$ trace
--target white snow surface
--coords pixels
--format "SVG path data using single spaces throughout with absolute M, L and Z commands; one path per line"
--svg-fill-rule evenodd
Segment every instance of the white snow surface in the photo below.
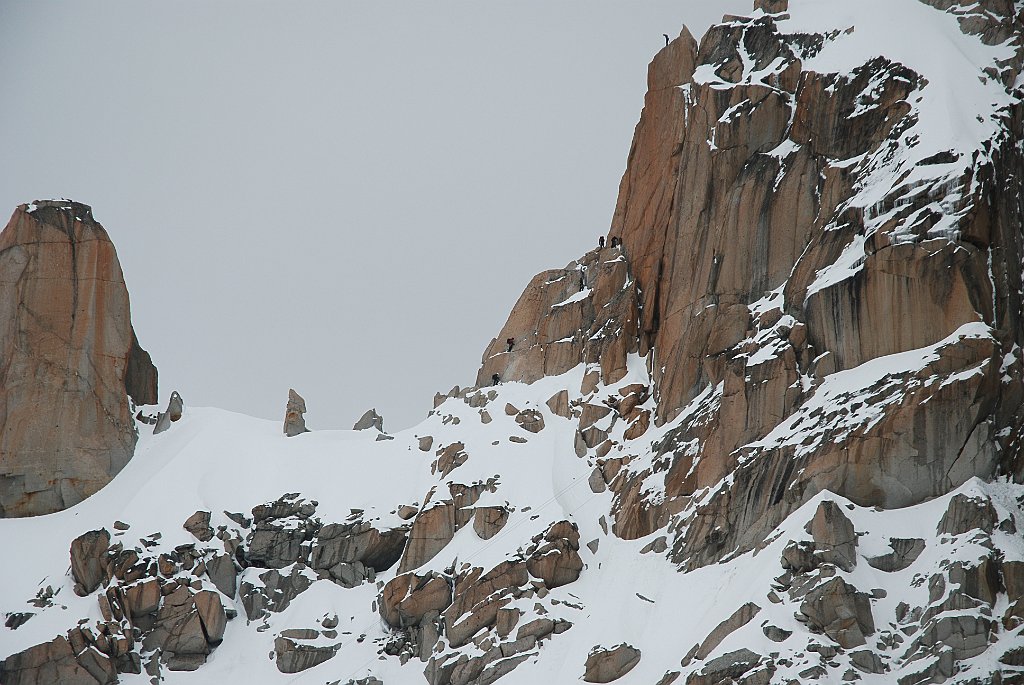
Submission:
M 553 305 L 552 309 L 564 306 L 584 300 L 591 296 L 592 288 L 586 287 L 568 297 L 564 300 Z

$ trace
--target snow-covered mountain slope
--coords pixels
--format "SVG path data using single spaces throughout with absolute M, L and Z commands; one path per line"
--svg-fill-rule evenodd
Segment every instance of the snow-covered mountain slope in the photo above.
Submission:
M 387 683 L 420 683 L 428 663 L 408 656 L 424 632 L 387 625 L 378 610 L 382 588 L 399 575 L 397 564 L 352 587 L 344 587 L 329 569 L 314 569 L 328 524 L 362 521 L 381 531 L 410 528 L 399 515 L 401 505 L 418 506 L 420 513 L 445 508 L 462 485 L 490 484 L 477 500 L 455 512 L 456 531 L 436 555 L 416 565 L 415 576 L 453 579 L 457 593 L 473 567 L 488 571 L 510 560 L 527 558 L 534 539 L 559 521 L 571 521 L 579 532 L 579 578 L 553 589 L 531 573 L 519 585 L 492 584 L 466 616 L 486 615 L 488 602 L 502 607 L 469 644 L 452 649 L 442 637 L 433 663 L 480 658 L 503 642 L 507 651 L 487 664 L 493 666 L 526 656 L 501 682 L 576 682 L 595 647 L 612 648 L 624 643 L 640 651 L 640 661 L 619 682 L 658 683 L 667 673 L 697 673 L 694 682 L 713 682 L 716 667 L 772 674 L 772 682 L 803 681 L 819 670 L 834 679 L 851 670 L 867 682 L 893 682 L 896 677 L 944 666 L 921 614 L 947 603 L 957 607 L 941 616 L 996 625 L 1009 608 L 1008 595 L 984 583 L 990 564 L 1013 569 L 1014 583 L 1024 581 L 1024 540 L 1003 522 L 1021 519 L 1022 486 L 971 481 L 954 493 L 908 509 L 873 511 L 824 492 L 804 505 L 752 552 L 684 574 L 665 558 L 665 535 L 623 541 L 606 530 L 611 494 L 589 460 L 577 457 L 572 446 L 573 422 L 553 412 L 545 400 L 566 387 L 580 387 L 582 369 L 527 385 L 515 383 L 445 399 L 424 423 L 377 441 L 377 431 L 323 431 L 286 439 L 278 424 L 213 409 L 189 409 L 170 432 L 143 436 L 136 456 L 110 485 L 75 508 L 40 518 L 3 521 L 6 548 L 18 551 L 0 569 L 5 609 L 34 613 L 21 627 L 3 632 L 4 652 L 16 652 L 65 633 L 82 619 L 97 637 L 105 620 L 98 599 L 113 596 L 129 614 L 138 603 L 129 589 L 151 581 L 148 568 L 155 564 L 164 588 L 186 583 L 196 591 L 219 592 L 210 560 L 240 546 L 252 558 L 256 533 L 227 516 L 294 492 L 292 502 L 315 503 L 315 512 L 269 520 L 266 530 L 294 530 L 299 522 L 313 522 L 293 558 L 263 559 L 237 573 L 237 594 L 217 594 L 229 615 L 222 641 L 195 672 L 160 669 L 161 682 L 341 682 L 373 676 Z M 100 525 L 113 533 L 110 542 L 138 552 L 140 560 L 114 572 L 109 584 L 79 598 L 67 568 L 69 536 Z M 872 630 L 861 628 L 867 640 L 821 625 L 800 612 L 819 583 L 837 578 L 865 593 Z M 845 563 L 833 563 L 825 536 L 804 531 L 822 502 L 833 502 L 859 535 L 843 542 L 853 548 Z M 326 648 L 332 658 L 288 678 L 279 672 L 275 641 L 296 628 L 320 631 L 314 639 L 295 639 L 293 644 Z M 970 643 L 953 647 L 962 676 L 984 676 L 1007 667 L 996 658 L 1024 647 L 1024 642 L 1010 632 L 978 656 Z M 308 579 L 291 602 L 261 616 L 253 608 L 269 566 L 283 577 Z M 957 518 L 958 529 L 942 518 L 964 496 L 993 503 L 995 519 Z M 923 551 L 904 569 L 885 571 L 891 539 L 923 541 Z M 218 536 L 202 543 L 180 525 L 196 511 L 209 511 Z M 467 458 L 444 477 L 430 468 L 443 448 L 457 441 Z M 754 616 L 713 646 L 707 638 L 743 606 Z M 545 426 L 537 434 L 524 429 L 507 406 L 538 412 Z M 478 521 L 493 509 L 508 515 L 494 536 L 483 539 Z M 539 639 L 516 640 L 518 630 L 542 618 L 553 622 Z M 156 560 L 195 558 L 190 570 L 179 561 L 169 573 Z M 144 662 L 157 661 L 142 639 L 133 646 Z M 147 682 L 151 675 L 120 673 L 120 682 Z M 113 622 L 129 636 L 138 617 Z M 640 364 L 622 384 L 645 381 Z M 699 656 L 679 665 L 695 646 L 707 644 Z M 140 579 L 131 580 L 132 566 L 147 569 Z M 419 446 L 428 435 L 434 440 L 426 454 Z M 426 531 L 445 539 L 444 525 Z M 864 667 L 893 670 L 871 676 Z M 567 398 L 574 405 L 583 397 L 578 391 Z M 502 640 L 499 627 L 515 623 Z M 462 682 L 448 675 L 431 682 Z M 728 665 L 715 660 L 731 653 Z
M 106 488 L 71 509 L 43 517 L 0 520 L 2 612 L 0 680 L 5 684 L 68 682 L 428 683 L 435 685 L 595 682 L 704 685 L 863 681 L 869 683 L 1024 683 L 1024 460 L 1020 408 L 1024 395 L 1022 79 L 1024 4 L 998 0 L 962 5 L 947 2 L 759 0 L 751 17 L 727 17 L 697 42 L 685 31 L 656 56 L 607 243 L 533 280 L 484 355 L 476 386 L 439 396 L 424 423 L 389 436 L 376 430 L 303 432 L 301 397 L 290 397 L 285 436 L 280 425 L 212 409 L 188 408 L 165 432 L 142 431 L 134 457 Z

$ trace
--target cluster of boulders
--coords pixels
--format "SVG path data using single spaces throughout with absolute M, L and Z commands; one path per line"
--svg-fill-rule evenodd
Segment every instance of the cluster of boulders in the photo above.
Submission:
M 470 407 L 478 409 L 481 423 L 490 424 L 493 418 L 487 408 L 490 402 L 498 396 L 495 390 L 472 387 L 466 388 L 455 386 L 446 394 L 437 393 L 434 398 L 434 409 L 431 414 L 435 413 L 448 398 L 458 398 Z M 503 412 L 514 420 L 521 432 L 509 436 L 509 442 L 522 443 L 528 442 L 527 434 L 538 434 L 545 428 L 544 414 L 537 408 L 530 406 L 520 409 L 511 403 L 506 403 Z M 450 471 L 465 462 L 452 463 L 450 456 L 445 456 L 432 465 L 432 471 L 441 473 L 442 477 L 447 476 Z M 566 406 L 564 411 L 557 405 L 547 404 L 552 412 L 565 418 L 569 417 L 567 393 L 563 391 L 561 396 Z M 451 412 L 442 416 L 442 425 L 458 425 L 461 419 Z M 419 446 L 422 451 L 429 451 L 433 443 L 432 436 L 419 437 Z M 438 456 L 443 457 L 439 450 Z
M 576 581 L 584 567 L 579 554 L 579 535 L 575 525 L 567 520 L 553 523 L 544 534 L 536 536 L 525 550 L 489 570 L 467 564 L 458 569 L 453 568 L 443 574 L 411 571 L 398 575 L 385 586 L 380 597 L 380 613 L 385 622 L 397 630 L 396 637 L 385 649 L 405 661 L 415 657 L 427 663 L 425 675 L 431 685 L 484 685 L 509 672 L 531 655 L 545 638 L 566 631 L 572 624 L 562 619 L 538 618 L 521 623 L 525 612 L 508 606 L 516 600 L 545 597 L 550 590 Z M 481 651 L 477 657 L 438 650 L 440 644 L 457 649 L 472 642 Z
M 902 632 L 914 636 L 902 657 L 907 662 L 920 662 L 923 666 L 913 683 L 941 682 L 959 671 L 960 662 L 982 654 L 992 647 L 1000 632 L 1014 633 L 1024 622 L 1024 561 L 1007 561 L 992 536 L 998 527 L 1005 533 L 1017 534 L 1013 516 L 1001 521 L 988 497 L 959 494 L 952 497 L 936 531 L 940 544 L 950 544 L 959 539 L 975 544 L 982 554 L 954 557 L 927 576 L 928 605 L 914 607 L 902 602 L 897 609 L 897 619 Z M 999 661 L 1003 666 L 1021 666 L 1013 650 L 1005 650 Z M 1002 617 L 994 612 L 1006 602 Z
M 3 683 L 43 683 L 54 673 L 72 683 L 79 672 L 89 672 L 99 683 L 116 683 L 118 673 L 147 673 L 157 679 L 164 668 L 176 671 L 197 669 L 222 640 L 227 620 L 234 618 L 233 602 L 240 601 L 248 621 L 264 624 L 316 581 L 327 580 L 346 588 L 376 581 L 376 574 L 398 565 L 399 574 L 385 585 L 378 583 L 380 616 L 395 631 L 381 650 L 405 661 L 414 656 L 425 662 L 428 680 L 435 685 L 454 683 L 487 683 L 518 665 L 548 637 L 563 632 L 572 625 L 563 619 L 543 618 L 524 620 L 524 611 L 507 606 L 516 599 L 543 598 L 550 590 L 575 581 L 583 570 L 577 527 L 569 521 L 556 522 L 511 559 L 488 571 L 466 564 L 442 574 L 416 571 L 449 543 L 456 530 L 469 524 L 483 540 L 495 536 L 511 514 L 505 507 L 474 507 L 481 494 L 496 487 L 494 481 L 470 485 L 448 484 L 449 499 L 438 499 L 432 490 L 422 507 L 399 506 L 412 523 L 383 531 L 363 519 L 363 511 L 353 510 L 347 521 L 325 524 L 316 516 L 317 503 L 292 493 L 252 508 L 251 515 L 223 512 L 230 525 L 213 525 L 211 512 L 197 511 L 181 524 L 197 541 L 165 550 L 159 532 L 139 539 L 138 547 L 127 547 L 119 540 L 131 526 L 116 521 L 114 537 L 105 529 L 90 531 L 72 541 L 70 555 L 75 592 L 83 597 L 95 594 L 103 620 L 91 626 L 84 620 L 65 635 L 9 657 L 0 667 Z M 295 673 L 332 659 L 340 647 L 337 616 L 325 616 L 316 627 L 293 627 L 275 634 L 273 659 L 280 672 Z M 474 641 L 484 652 L 473 658 L 434 651 L 440 639 L 453 649 Z
M 944 682 L 964 669 L 963 663 L 991 649 L 997 651 L 998 667 L 983 682 L 1016 682 L 998 677 L 1023 677 L 1021 651 L 1012 639 L 998 641 L 999 632 L 1017 633 L 1024 622 L 1024 561 L 1006 561 L 992 534 L 1001 525 L 1005 532 L 1015 532 L 1012 515 L 1000 522 L 992 503 L 986 497 L 957 494 L 950 499 L 948 508 L 937 527 L 935 544 L 949 545 L 948 557 L 940 566 L 922 565 L 912 580 L 915 586 L 927 585 L 927 603 L 916 606 L 900 600 L 894 616 L 880 621 L 872 604 L 888 595 L 883 588 L 860 589 L 854 585 L 852 573 L 861 561 L 884 573 L 897 573 L 913 566 L 926 547 L 923 539 L 891 538 L 892 553 L 868 558 L 858 553 L 858 532 L 837 502 L 822 500 L 806 529 L 811 539 L 792 540 L 784 547 L 780 561 L 783 570 L 766 598 L 769 604 L 792 606 L 795 618 L 807 631 L 794 631 L 765 620 L 759 624 L 763 635 L 780 647 L 763 655 L 745 648 L 718 655 L 717 647 L 725 638 L 754 620 L 763 609 L 754 603 L 745 603 L 688 652 L 680 666 L 693 668 L 686 685 L 707 685 L 732 681 L 746 683 L 776 682 L 774 675 L 784 667 L 800 681 L 856 681 L 869 674 L 891 674 L 902 685 L 921 685 Z
M 72 542 L 70 553 L 74 591 L 81 596 L 96 594 L 101 619 L 91 624 L 86 618 L 62 636 L 9 657 L 0 666 L 0 675 L 5 683 L 88 682 L 76 680 L 83 668 L 99 683 L 116 683 L 118 673 L 141 673 L 143 668 L 154 677 L 163 669 L 195 671 L 222 640 L 226 624 L 234 612 L 223 605 L 221 592 L 227 589 L 225 575 L 235 578 L 235 563 L 229 554 L 186 544 L 160 554 L 148 553 L 146 543 L 155 544 L 156 535 L 141 539 L 141 546 L 127 549 L 122 542 L 111 543 L 111 535 L 105 528 L 84 533 Z M 219 578 L 217 589 L 209 589 L 213 578 Z
M 572 627 L 570 622 L 523 606 L 544 599 L 551 590 L 576 582 L 583 569 L 578 528 L 569 520 L 558 521 L 490 570 L 464 562 L 440 572 L 420 570 L 464 527 L 471 525 L 483 540 L 495 535 L 510 517 L 508 508 L 476 505 L 483 493 L 496 490 L 497 482 L 468 484 L 448 483 L 444 499 L 434 488 L 421 505 L 396 507 L 408 524 L 380 530 L 355 509 L 346 521 L 324 524 L 317 515 L 318 503 L 293 492 L 255 507 L 246 515 L 224 511 L 228 525 L 217 525 L 209 511 L 196 511 L 181 524 L 196 541 L 166 549 L 159 533 L 140 538 L 138 547 L 125 547 L 126 522 L 82 534 L 70 544 L 71 573 L 76 594 L 96 597 L 101 620 L 80 622 L 63 635 L 9 657 L 0 666 L 3 683 L 34 685 L 49 682 L 115 683 L 118 673 L 143 673 L 158 679 L 162 671 L 198 669 L 221 641 L 237 600 L 250 622 L 263 623 L 320 579 L 348 588 L 375 581 L 377 574 L 396 567 L 397 576 L 378 586 L 376 608 L 391 634 L 379 644 L 382 655 L 424 663 L 424 676 L 431 685 L 482 685 L 493 682 L 536 654 L 542 644 Z M 1006 560 L 994 538 L 1000 534 L 1016 534 L 1015 522 L 983 495 L 953 495 L 930 543 L 920 538 L 889 538 L 891 552 L 872 556 L 861 553 L 858 533 L 847 511 L 855 506 L 824 498 L 806 525 L 806 535 L 781 547 L 781 571 L 765 601 L 744 603 L 689 650 L 661 682 L 667 684 L 685 676 L 686 685 L 774 683 L 782 669 L 803 681 L 854 680 L 899 671 L 900 685 L 936 684 L 959 673 L 960 664 L 999 645 L 998 666 L 1008 675 L 1024 663 L 1024 651 L 996 638 L 1000 632 L 1018 632 L 1024 625 L 1024 561 Z M 273 662 L 282 673 L 296 673 L 333 659 L 343 644 L 337 616 L 326 615 L 314 625 L 289 627 L 274 634 Z M 874 603 L 887 595 L 883 589 L 858 587 L 853 579 L 860 563 L 889 575 L 911 569 L 927 589 L 928 603 L 901 602 L 894 617 L 881 621 Z M 629 673 L 642 660 L 639 648 L 624 644 L 594 647 L 581 670 L 584 682 L 611 683 Z M 752 625 L 779 648 L 763 654 L 751 646 L 724 652 L 719 648 L 729 636 Z M 760 618 L 769 604 L 790 606 L 803 629 L 786 628 Z M 948 560 L 942 567 L 920 566 L 921 555 L 933 544 L 950 545 Z M 644 551 L 667 552 L 664 535 L 645 546 Z M 53 590 L 38 603 L 45 608 Z
M 197 511 L 182 524 L 202 544 L 190 543 L 160 552 L 160 532 L 140 539 L 140 546 L 128 548 L 104 529 L 87 532 L 71 542 L 70 557 L 75 592 L 81 596 L 95 594 L 103 620 L 90 627 L 87 620 L 55 640 L 11 656 L 0 666 L 0 678 L 5 683 L 72 682 L 82 668 L 93 674 L 100 683 L 116 682 L 116 673 L 148 673 L 156 678 L 162 669 L 195 670 L 222 640 L 226 622 L 234 617 L 234 610 L 224 607 L 238 597 L 250 621 L 259 620 L 271 612 L 279 612 L 316 580 L 326 579 L 348 588 L 368 581 L 397 562 L 406 544 L 407 528 L 379 531 L 354 513 L 349 522 L 323 525 L 315 515 L 316 503 L 288 493 L 280 499 L 253 507 L 251 517 L 224 511 L 234 526 L 211 526 L 211 512 Z M 278 669 L 293 673 L 332 656 L 336 648 L 310 647 L 301 642 L 310 635 L 299 629 L 282 631 L 276 643 Z M 118 521 L 113 528 L 120 537 L 129 526 Z M 324 635 L 329 636 L 330 626 L 324 624 Z
M 651 412 L 642 406 L 650 397 L 650 387 L 641 383 L 627 384 L 600 400 L 587 398 L 595 398 L 597 376 L 596 370 L 584 375 L 584 397 L 569 404 L 571 416 L 578 417 L 578 425 L 575 437 L 575 449 L 578 456 L 584 457 L 591 448 L 598 459 L 604 459 L 619 442 L 608 437 L 616 423 L 622 420 L 626 425 L 621 438 L 628 441 L 640 438 L 650 426 Z M 560 406 L 560 401 L 557 395 L 549 399 L 549 405 Z
M 355 510 L 345 522 L 323 524 L 315 514 L 317 502 L 304 500 L 295 493 L 289 493 L 275 501 L 252 508 L 252 519 L 241 523 L 248 530 L 242 549 L 247 570 L 239 583 L 239 596 L 249 620 L 255 621 L 285 609 L 294 598 L 318 580 L 329 580 L 342 587 L 351 588 L 376 579 L 376 573 L 389 569 L 398 561 L 406 547 L 409 531 L 407 526 L 381 531 L 362 519 L 363 511 Z M 302 638 L 292 635 L 279 645 Z M 321 657 L 327 652 L 319 650 Z

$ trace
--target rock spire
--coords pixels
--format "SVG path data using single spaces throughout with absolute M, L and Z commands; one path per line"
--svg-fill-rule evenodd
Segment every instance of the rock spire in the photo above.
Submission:
M 130 404 L 154 404 L 157 400 L 157 371 L 148 354 L 140 346 L 132 328 L 128 293 L 113 244 L 87 205 L 68 201 L 40 201 L 18 207 L 0 236 L 0 480 L 0 516 L 23 516 L 49 513 L 72 506 L 104 486 L 131 459 L 137 437 Z

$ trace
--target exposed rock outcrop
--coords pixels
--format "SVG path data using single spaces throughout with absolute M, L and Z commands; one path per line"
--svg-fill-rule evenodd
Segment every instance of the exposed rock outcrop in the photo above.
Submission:
M 275 568 L 258 574 L 258 580 L 243 580 L 239 583 L 238 594 L 245 610 L 246 618 L 251 621 L 260 619 L 272 612 L 282 612 L 296 597 L 309 588 L 316 576 L 308 572 L 307 567 L 297 563 L 289 572 L 283 573 Z
M 294 493 L 287 493 L 277 500 L 253 508 L 252 528 L 247 537 L 247 562 L 251 565 L 279 570 L 296 562 L 308 563 L 309 547 L 308 543 L 320 529 L 320 521 L 315 516 L 316 502 L 306 501 Z
M 9 657 L 0 666 L 0 672 L 4 677 L 4 685 L 49 685 L 54 682 L 70 685 L 111 685 L 117 682 L 117 673 L 110 658 L 91 647 L 81 654 L 76 656 L 68 640 L 61 635 L 51 642 L 39 645 Z
M 577 581 L 583 569 L 583 562 L 579 554 L 579 534 L 575 524 L 568 521 L 561 521 L 551 525 L 545 534 L 534 539 L 534 546 L 527 561 L 527 568 L 531 575 L 542 580 L 549 590 Z
M 148 651 L 159 649 L 161 659 L 170 670 L 195 670 L 204 663 L 212 648 L 221 642 L 226 623 L 226 615 L 218 594 L 207 591 L 193 592 L 188 586 L 179 586 L 164 597 L 156 616 L 154 629 L 143 639 L 143 648 Z
M 638 664 L 641 658 L 641 652 L 627 644 L 622 644 L 610 649 L 596 649 L 589 654 L 585 666 L 583 681 L 593 683 L 611 683 L 626 674 Z
M 0 516 L 27 516 L 54 512 L 76 504 L 108 483 L 133 456 L 137 434 L 128 397 L 136 404 L 156 403 L 157 371 L 136 338 L 131 323 L 128 293 L 114 247 L 88 206 L 70 201 L 40 201 L 18 207 L 0 236 L 0 455 Z
M 852 571 L 857 564 L 857 539 L 852 522 L 846 517 L 838 505 L 831 501 L 824 501 L 819 506 L 809 526 L 819 558 L 826 563 L 831 563 L 845 571 Z
M 373 407 L 365 412 L 353 426 L 353 430 L 364 430 L 373 428 L 380 432 L 383 432 L 383 419 Z
M 337 652 L 337 646 L 309 644 L 303 641 L 315 639 L 320 636 L 320 631 L 312 629 L 293 629 L 284 631 L 274 640 L 275 662 L 278 670 L 283 673 L 297 673 L 322 663 L 334 657 Z
M 163 412 L 159 413 L 156 418 L 156 424 L 153 429 L 154 434 L 159 434 L 169 429 L 172 423 L 178 421 L 182 417 L 184 410 L 184 403 L 180 394 L 176 391 L 173 391 L 169 400 L 167 409 Z
M 762 661 L 762 657 L 749 649 L 743 648 L 723 655 L 711 660 L 698 672 L 691 674 L 686 681 L 686 685 L 716 685 L 720 683 L 736 682 L 740 678 L 752 670 Z M 765 674 L 768 678 L 747 681 L 750 682 L 769 682 L 771 675 L 770 671 Z
M 451 499 L 428 499 L 423 507 L 417 512 L 408 535 L 408 543 L 405 547 L 398 569 L 399 574 L 414 569 L 429 561 L 452 540 L 456 532 L 474 520 L 474 506 L 484 491 L 495 491 L 494 478 L 485 482 L 468 485 L 450 482 L 447 488 Z M 462 443 L 455 443 L 439 451 L 439 462 L 446 450 L 453 456 L 454 462 L 458 462 L 457 455 L 465 456 Z M 501 515 L 497 514 L 495 519 L 481 522 L 485 535 L 493 525 L 500 529 L 504 524 Z M 431 473 L 437 472 L 437 462 L 431 464 Z M 447 470 L 438 472 L 447 475 Z M 482 516 L 489 516 L 487 511 Z
M 288 395 L 283 431 L 287 437 L 293 437 L 309 431 L 305 425 L 304 415 L 306 411 L 305 400 L 294 389 L 290 389 Z
M 206 542 L 213 538 L 214 532 L 210 525 L 211 516 L 210 512 L 201 511 L 197 511 L 183 523 L 183 528 L 188 531 L 201 542 Z
M 973 498 L 962 495 L 955 495 L 951 500 L 946 512 L 937 526 L 937 532 L 941 534 L 958 535 L 977 530 L 986 533 L 991 533 L 996 526 L 997 516 L 994 507 L 989 499 Z
M 105 528 L 85 533 L 72 541 L 70 552 L 72 574 L 75 581 L 75 592 L 81 596 L 85 596 L 94 591 L 104 579 L 104 570 L 106 558 L 110 543 L 110 534 Z
M 867 559 L 868 564 L 877 569 L 888 572 L 895 572 L 905 569 L 913 563 L 925 548 L 925 541 L 921 539 L 890 538 L 890 545 L 893 551 L 889 553 Z
M 630 273 L 629 264 L 620 249 L 609 247 L 588 252 L 580 261 L 571 263 L 563 269 L 543 272 L 532 280 L 514 307 L 506 324 L 484 352 L 482 366 L 477 375 L 477 386 L 488 385 L 494 373 L 504 381 L 533 382 L 545 376 L 558 375 L 582 363 L 599 365 L 602 380 L 611 383 L 622 377 L 626 369 L 626 354 L 635 351 L 636 332 L 639 318 L 636 282 Z M 510 338 L 515 341 L 510 352 L 504 341 Z
M 346 586 L 358 585 L 365 579 L 372 579 L 375 573 L 385 571 L 398 562 L 406 545 L 408 531 L 404 527 L 381 532 L 365 522 L 346 524 L 328 524 L 320 528 L 317 538 L 311 549 L 311 566 L 315 569 L 325 569 L 335 581 Z
M 407 573 L 394 577 L 384 588 L 381 594 L 380 607 L 381 617 L 392 627 L 406 627 L 418 625 L 430 612 L 442 612 L 452 603 L 452 594 L 450 584 L 445 578 L 435 575 L 420 576 L 413 573 Z
M 844 648 L 853 648 L 866 644 L 866 637 L 875 631 L 869 597 L 841 579 L 835 578 L 823 584 L 811 592 L 800 607 L 800 611 L 807 619 L 810 625 L 826 634 Z
M 699 645 L 694 653 L 694 658 L 704 660 L 711 654 L 726 637 L 755 618 L 760 611 L 760 607 L 755 604 L 748 602 L 735 611 L 729 618 L 722 622 L 708 634 L 707 638 Z

